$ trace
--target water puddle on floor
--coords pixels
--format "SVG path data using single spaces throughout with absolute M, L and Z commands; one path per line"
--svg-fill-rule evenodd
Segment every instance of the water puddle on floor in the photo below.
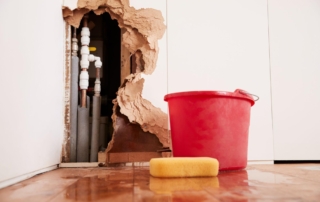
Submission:
M 132 183 L 132 179 L 123 179 L 111 180 L 106 176 L 94 176 L 92 177 L 87 177 L 81 178 L 76 182 L 67 188 L 65 194 L 65 198 L 75 201 L 99 201 L 99 200 L 123 196 L 124 198 L 128 195 L 132 195 L 132 190 L 133 188 Z
M 249 185 L 254 185 L 267 183 L 270 184 L 280 184 L 285 183 L 285 184 L 289 183 L 293 184 L 294 182 L 292 177 L 283 175 L 281 174 L 271 172 L 267 172 L 258 170 L 247 170 L 248 174 L 248 181 Z
M 229 171 L 220 172 L 217 177 L 181 178 L 157 178 L 150 176 L 148 169 L 137 169 L 131 172 L 123 171 L 116 172 L 112 171 L 105 175 L 94 175 L 81 178 L 67 188 L 62 197 L 68 201 L 103 201 L 107 200 L 118 201 L 126 201 L 130 200 L 145 201 L 166 200 L 180 199 L 184 201 L 188 199 L 199 199 L 204 196 L 206 200 L 211 201 L 215 199 L 222 200 L 258 199 L 275 200 L 288 200 L 295 201 L 300 200 L 299 196 L 295 194 L 299 186 L 293 177 L 277 173 L 248 168 L 247 170 Z M 62 198 L 56 198 L 57 202 Z
M 171 193 L 177 191 L 181 191 L 194 190 L 192 191 L 202 190 L 205 188 L 219 188 L 219 182 L 218 177 L 214 177 L 190 178 L 160 178 L 150 177 L 149 189 L 154 192 L 158 194 L 166 194 Z
M 320 166 L 309 166 L 305 167 L 299 167 L 299 168 L 307 170 L 320 171 Z

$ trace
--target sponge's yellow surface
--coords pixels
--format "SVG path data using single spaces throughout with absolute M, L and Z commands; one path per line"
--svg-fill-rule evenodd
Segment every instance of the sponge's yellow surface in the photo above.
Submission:
M 207 157 L 175 157 L 171 158 L 154 158 L 150 160 L 150 174 L 155 177 L 197 177 L 214 176 L 218 176 L 219 167 L 219 163 L 216 159 Z

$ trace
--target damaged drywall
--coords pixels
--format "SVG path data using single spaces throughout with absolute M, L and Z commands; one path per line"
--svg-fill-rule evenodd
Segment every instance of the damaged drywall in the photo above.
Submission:
M 150 8 L 137 10 L 134 8 L 129 6 L 129 0 L 78 0 L 76 9 L 68 4 L 64 4 L 63 9 L 63 17 L 69 24 L 75 27 L 79 27 L 82 16 L 92 10 L 98 15 L 108 12 L 112 18 L 117 20 L 120 28 L 126 29 L 123 35 L 122 45 L 128 49 L 131 53 L 135 53 L 140 68 L 143 73 L 147 74 L 151 74 L 154 70 L 156 66 L 159 49 L 158 44 L 158 40 L 161 39 L 164 34 L 166 28 L 164 24 L 164 19 L 160 11 Z
M 148 132 L 143 131 L 138 124 L 130 123 L 128 117 L 120 113 L 120 108 L 118 104 L 116 99 L 112 101 L 114 102 L 113 112 L 114 112 L 112 116 L 114 132 L 113 133 L 112 139 L 109 143 L 104 161 L 106 161 L 107 165 L 116 163 L 135 162 L 139 162 L 148 161 L 152 158 L 161 157 L 161 152 L 157 152 L 163 148 L 163 146 L 155 135 Z
M 113 153 L 116 158 L 118 162 L 120 158 L 136 161 L 147 161 L 152 157 L 167 156 L 171 155 L 170 151 L 171 143 L 170 132 L 168 129 L 168 116 L 158 108 L 154 106 L 147 100 L 142 98 L 142 94 L 144 79 L 140 77 L 142 73 L 147 74 L 151 74 L 155 69 L 159 52 L 158 41 L 164 35 L 165 29 L 164 20 L 160 11 L 150 8 L 137 10 L 129 5 L 129 0 L 97 0 L 93 1 L 85 0 L 79 0 L 76 8 L 74 4 L 64 4 L 63 11 L 63 17 L 69 24 L 75 27 L 79 27 L 82 17 L 87 13 L 91 11 L 98 15 L 108 12 L 112 19 L 116 19 L 120 28 L 122 28 L 122 47 L 125 47 L 129 52 L 135 56 L 136 73 L 128 76 L 117 92 L 117 97 L 114 101 L 114 106 L 112 118 L 114 129 L 113 137 L 106 150 L 107 154 Z M 118 151 L 116 145 L 118 140 L 124 142 L 125 137 L 118 139 L 121 134 L 121 130 L 133 130 L 134 127 L 139 134 L 147 135 L 154 134 L 158 139 L 159 143 L 152 142 L 152 138 L 145 144 L 153 143 L 143 149 L 136 147 L 130 151 Z M 123 121 L 119 124 L 119 120 L 123 120 L 122 114 L 127 117 L 128 123 L 124 124 Z M 115 162 L 111 159 L 108 159 L 108 154 L 106 163 Z M 119 156 L 118 152 L 123 152 Z M 141 129 L 137 130 L 137 126 Z
M 168 129 L 168 121 L 167 114 L 163 112 L 158 108 L 154 107 L 150 102 L 142 97 L 144 79 L 141 77 L 141 73 L 135 73 L 137 74 L 132 74 L 127 77 L 117 93 L 117 98 L 113 100 L 114 105 L 112 118 L 114 131 L 112 138 L 106 150 L 106 164 L 140 161 L 148 161 L 152 158 L 164 156 L 165 157 L 171 156 L 170 150 L 171 146 L 171 142 L 170 133 Z M 154 139 L 151 135 L 153 133 L 158 139 Z
M 170 146 L 170 139 L 168 131 L 168 118 L 166 113 L 162 112 L 160 108 L 153 106 L 152 103 L 142 97 L 142 93 L 144 80 L 141 76 L 141 73 L 135 73 L 137 74 L 132 74 L 127 77 L 123 85 L 118 89 L 116 101 L 120 108 L 120 112 L 128 117 L 129 121 L 132 123 L 138 123 L 144 131 L 152 133 L 156 135 L 165 148 Z
M 65 53 L 64 60 L 65 64 L 64 75 L 64 81 L 65 87 L 64 85 L 65 91 L 64 100 L 65 104 L 64 115 L 64 139 L 62 147 L 61 160 L 61 162 L 69 162 L 70 160 L 70 95 L 71 75 L 71 62 L 70 64 L 71 58 L 71 40 L 70 42 L 71 31 L 70 26 L 67 25 L 67 22 L 65 25 L 65 39 L 66 37 L 65 46 Z

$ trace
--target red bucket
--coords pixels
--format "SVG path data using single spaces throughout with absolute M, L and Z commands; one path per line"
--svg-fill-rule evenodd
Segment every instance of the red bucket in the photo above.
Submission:
M 255 102 L 252 95 L 242 90 L 236 90 L 235 92 L 211 91 L 194 91 L 174 93 L 166 95 L 164 100 L 168 102 L 169 110 L 173 156 L 178 157 L 212 157 L 218 159 L 220 166 L 219 170 L 236 170 L 245 168 L 247 164 L 247 158 L 248 136 L 250 121 L 250 111 Z

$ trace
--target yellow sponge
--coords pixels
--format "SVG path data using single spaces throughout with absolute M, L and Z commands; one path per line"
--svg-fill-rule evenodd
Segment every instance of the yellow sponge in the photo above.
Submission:
M 154 158 L 150 160 L 150 174 L 155 177 L 194 177 L 217 176 L 219 168 L 219 163 L 216 159 L 207 157 L 173 157 L 171 158 Z

